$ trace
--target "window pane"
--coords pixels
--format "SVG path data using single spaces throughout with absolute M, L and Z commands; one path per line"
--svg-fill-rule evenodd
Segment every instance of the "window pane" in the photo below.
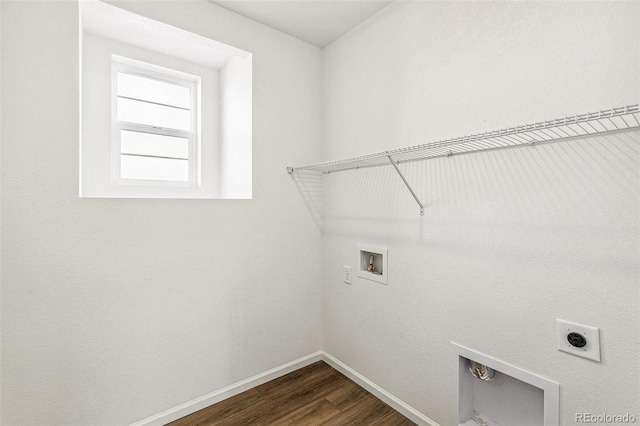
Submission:
M 190 88 L 173 84 L 166 82 L 134 75 L 118 72 L 117 77 L 118 96 L 122 96 L 137 99 L 189 109 L 191 108 L 190 93 Z
M 165 181 L 173 181 L 188 182 L 188 160 L 168 159 L 127 155 L 121 155 L 121 178 L 126 179 L 139 179 Z
M 134 131 L 123 130 L 121 133 L 121 154 L 133 154 L 176 158 L 185 159 L 189 159 L 189 140 L 186 138 L 174 137 Z
M 117 120 L 122 121 L 141 124 L 158 127 L 189 131 L 190 127 L 191 116 L 190 111 L 176 108 L 153 104 L 147 102 L 132 100 L 124 98 L 118 98 L 117 103 Z

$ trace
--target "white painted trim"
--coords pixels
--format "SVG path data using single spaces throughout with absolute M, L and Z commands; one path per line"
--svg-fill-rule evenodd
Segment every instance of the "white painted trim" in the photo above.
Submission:
M 175 407 L 131 424 L 130 426 L 161 426 L 231 397 L 311 364 L 324 359 L 324 352 L 318 351 L 251 377 L 228 386 L 179 405 Z
M 269 370 L 182 404 L 134 423 L 128 426 L 161 426 L 231 397 L 321 360 L 322 360 L 406 417 L 421 426 L 439 426 L 439 424 L 374 383 L 353 369 L 324 351 L 318 351 Z
M 111 146 L 111 182 L 120 185 L 152 186 L 163 187 L 199 187 L 197 178 L 201 172 L 199 166 L 201 162 L 199 157 L 201 136 L 202 131 L 199 119 L 201 112 L 199 106 L 202 80 L 200 76 L 111 53 L 111 125 L 112 129 Z M 167 83 L 189 89 L 190 99 L 190 129 L 182 130 L 167 128 L 161 128 L 150 125 L 134 122 L 118 121 L 118 106 L 119 90 L 118 77 L 119 73 L 145 78 L 154 81 Z M 188 181 L 152 180 L 121 178 L 121 157 L 122 147 L 121 143 L 122 131 L 138 132 L 187 139 L 188 141 Z
M 327 363 L 388 405 L 412 421 L 421 426 L 439 426 L 439 424 L 379 386 L 362 375 L 353 369 L 322 350 L 322 359 Z

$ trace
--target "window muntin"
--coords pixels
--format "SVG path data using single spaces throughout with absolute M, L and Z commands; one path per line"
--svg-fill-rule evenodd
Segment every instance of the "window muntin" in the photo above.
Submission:
M 121 156 L 121 178 L 126 179 L 142 180 L 161 181 L 188 182 L 189 175 L 188 162 L 183 160 L 123 154 Z
M 122 184 L 129 184 L 195 186 L 197 182 L 198 169 L 197 100 L 199 85 L 199 77 L 185 75 L 165 68 L 162 73 L 157 66 L 136 62 L 137 66 L 113 60 L 113 121 L 112 172 L 114 182 Z
M 191 126 L 191 111 L 188 109 L 184 109 L 127 98 L 118 96 L 117 103 L 117 120 L 120 122 L 134 123 L 151 126 L 151 127 L 189 131 Z
M 151 156 L 162 158 L 175 158 L 188 160 L 189 152 L 189 142 L 188 138 L 158 134 L 126 130 L 121 130 L 121 153 L 130 155 Z
M 155 79 L 151 79 L 145 76 L 131 74 L 120 72 L 118 75 L 118 96 L 134 99 L 138 99 L 154 103 L 167 105 L 186 109 L 190 109 L 191 105 L 191 94 L 188 86 L 182 86 Z

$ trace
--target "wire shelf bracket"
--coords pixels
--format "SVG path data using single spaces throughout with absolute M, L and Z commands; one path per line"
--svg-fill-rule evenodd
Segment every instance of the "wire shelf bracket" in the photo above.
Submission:
M 299 167 L 287 167 L 287 172 L 291 174 L 303 170 L 320 172 L 326 174 L 349 170 L 392 165 L 420 207 L 421 215 L 424 215 L 424 206 L 398 166 L 402 163 L 446 157 L 450 157 L 454 155 L 506 149 L 571 140 L 590 136 L 601 135 L 640 129 L 640 109 L 638 104 L 630 105 L 529 124 L 418 145 L 338 160 L 330 161 Z
M 398 167 L 397 162 L 393 159 L 391 155 L 387 155 L 389 160 L 404 183 L 417 203 L 420 207 L 420 214 L 424 216 L 425 210 L 424 204 L 420 200 Z

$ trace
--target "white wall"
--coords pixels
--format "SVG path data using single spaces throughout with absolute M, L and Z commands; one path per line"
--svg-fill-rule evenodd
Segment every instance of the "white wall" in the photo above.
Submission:
M 574 412 L 638 414 L 639 386 L 639 183 L 638 132 L 516 150 L 461 156 L 401 166 L 426 206 L 425 217 L 391 167 L 336 173 L 325 176 L 323 349 L 439 423 L 450 424 L 453 396 L 450 340 L 561 383 L 561 423 L 574 424 Z M 323 160 L 336 159 L 639 102 L 639 11 L 637 2 L 396 2 L 324 50 L 324 131 Z M 601 327 L 602 364 L 556 351 L 555 318 Z M 342 265 L 357 265 L 357 242 L 389 247 L 388 286 L 354 277 L 353 285 L 342 284 Z
M 323 158 L 329 160 L 639 101 L 638 3 L 556 3 L 397 2 L 325 50 L 323 83 L 321 51 L 206 2 L 117 2 L 121 7 L 252 52 L 253 64 L 254 200 L 156 200 L 78 199 L 78 34 L 76 2 L 1 2 L 2 67 L 2 263 L 2 424 L 127 424 L 314 351 L 322 348 L 441 424 L 449 424 L 453 370 L 448 342 L 452 340 L 561 383 L 562 422 L 572 424 L 574 411 L 624 413 L 638 408 L 638 282 L 638 134 L 613 136 L 521 150 L 466 156 L 402 166 L 428 206 L 424 218 L 390 167 L 333 174 L 325 179 L 325 235 L 322 240 L 314 216 L 283 167 L 317 162 L 324 131 Z M 557 317 L 602 327 L 602 361 L 598 364 L 556 351 L 554 321 Z M 357 242 L 389 246 L 389 285 L 354 279 L 353 286 L 342 284 L 341 266 L 355 263 Z
M 2 425 L 110 425 L 131 423 L 320 349 L 321 337 L 321 234 L 285 170 L 286 165 L 317 161 L 320 142 L 321 50 L 233 14 L 206 1 L 115 3 L 132 11 L 253 52 L 253 72 L 253 200 L 155 200 L 78 198 L 78 6 L 76 2 L 2 2 L 2 417 Z
M 2 229 L 1 225 L 2 221 L 1 196 L 1 190 L 0 192 L 0 341 L 1 343 L 2 317 L 2 242 Z M 2 39 L 2 9 L 0 6 L 0 93 L 2 93 L 2 57 L 1 53 Z M 1 156 L 2 146 L 1 139 L 2 107 L 2 103 L 0 100 L 0 189 L 2 186 L 2 161 Z M 0 420 L 2 417 L 2 406 L 1 402 L 2 398 L 2 390 L 0 385 Z M 0 383 L 2 383 L 2 369 L 0 368 Z M 2 355 L 0 352 L 0 366 L 2 365 Z

